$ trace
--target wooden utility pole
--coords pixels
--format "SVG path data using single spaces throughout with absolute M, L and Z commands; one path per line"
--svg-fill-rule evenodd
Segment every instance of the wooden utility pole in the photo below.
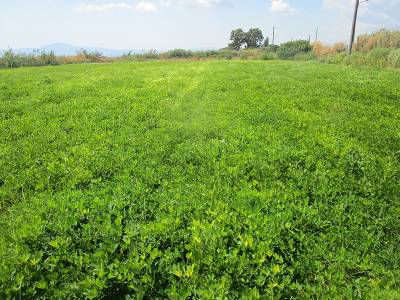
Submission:
M 276 44 L 275 43 L 275 26 L 273 26 L 273 32 L 272 41 L 272 45 Z
M 358 12 L 360 1 L 361 0 L 356 0 L 354 12 L 353 19 L 352 27 L 351 32 L 349 47 L 348 54 L 350 55 L 352 52 L 352 48 L 354 43 L 355 35 L 356 26 L 357 20 Z

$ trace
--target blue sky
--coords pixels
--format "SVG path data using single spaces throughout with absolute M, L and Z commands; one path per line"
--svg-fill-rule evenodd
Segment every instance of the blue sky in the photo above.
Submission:
M 96 46 L 117 49 L 156 49 L 161 50 L 175 48 L 219 48 L 227 45 L 231 29 L 257 27 L 262 29 L 267 36 L 271 36 L 272 26 L 276 26 L 277 42 L 301 38 L 306 39 L 310 35 L 314 36 L 318 25 L 320 40 L 329 43 L 348 40 L 352 13 L 355 0 L 201 0 L 23 0 L 0 0 L 1 17 L 0 22 L 0 49 L 10 47 L 14 48 L 35 47 L 58 42 L 62 42 L 78 45 Z M 372 0 L 361 5 L 358 32 L 369 32 L 383 27 L 400 29 L 400 0 Z

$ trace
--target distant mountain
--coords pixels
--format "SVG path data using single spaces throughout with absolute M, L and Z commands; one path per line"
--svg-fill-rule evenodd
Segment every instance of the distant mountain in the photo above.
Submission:
M 101 53 L 105 56 L 110 57 L 115 57 L 120 56 L 129 52 L 133 53 L 138 54 L 146 52 L 146 50 L 136 50 L 138 49 L 130 50 L 119 50 L 102 48 L 98 47 L 84 46 L 78 46 L 62 43 L 57 43 L 35 48 L 30 48 L 14 49 L 15 52 L 29 54 L 36 52 L 48 52 L 52 51 L 58 56 L 69 56 L 77 54 L 77 52 L 83 49 L 92 52 L 96 51 Z

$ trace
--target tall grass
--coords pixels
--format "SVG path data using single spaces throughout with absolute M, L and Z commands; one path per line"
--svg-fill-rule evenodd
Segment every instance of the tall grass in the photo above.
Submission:
M 317 59 L 322 62 L 337 64 L 341 63 L 354 66 L 365 65 L 382 68 L 386 67 L 393 68 L 400 68 L 400 31 L 392 31 L 384 29 L 370 34 L 365 34 L 358 37 L 353 49 L 353 52 L 349 57 L 346 52 L 347 46 L 343 43 L 337 43 L 331 46 L 329 45 L 325 45 L 319 42 L 313 44 L 313 51 Z
M 57 58 L 53 52 L 38 52 L 31 54 L 16 53 L 11 49 L 4 51 L 0 56 L 0 68 L 14 68 L 30 66 L 58 65 L 59 63 Z
M 14 52 L 12 49 L 9 49 L 0 54 L 0 68 L 14 68 L 32 66 L 36 66 L 57 65 L 61 64 L 84 63 L 96 63 L 103 62 L 107 60 L 101 53 L 97 52 L 91 52 L 83 49 L 74 56 L 56 56 L 53 51 L 47 52 L 44 51 L 40 52 L 37 51 L 31 54 L 19 53 Z
M 326 55 L 344 52 L 345 51 L 347 50 L 347 46 L 343 42 L 339 42 L 332 45 L 327 45 L 320 42 L 316 42 L 312 44 L 313 48 L 313 51 L 315 55 L 315 56 L 320 57 Z
M 354 46 L 354 50 L 368 52 L 375 48 L 400 48 L 400 31 L 394 31 L 383 29 L 378 31 L 371 34 L 365 34 L 358 36 L 357 41 Z

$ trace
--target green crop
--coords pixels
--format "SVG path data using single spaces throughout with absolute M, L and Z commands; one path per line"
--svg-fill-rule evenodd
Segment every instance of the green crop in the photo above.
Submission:
M 28 68 L 0 71 L 0 298 L 37 299 L 84 298 L 255 299 L 400 299 L 400 72 L 293 61 L 204 61 L 200 62 L 144 62 Z

